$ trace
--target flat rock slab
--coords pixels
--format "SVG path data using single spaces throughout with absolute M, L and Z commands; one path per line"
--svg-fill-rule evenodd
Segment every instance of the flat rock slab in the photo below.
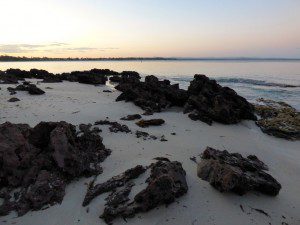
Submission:
M 296 111 L 296 109 L 287 104 L 283 102 L 278 102 L 270 100 L 262 99 L 257 99 L 260 104 L 256 104 L 255 107 L 256 113 L 261 117 L 256 123 L 261 129 L 265 133 L 273 136 L 290 140 L 300 140 L 300 113 Z
M 221 151 L 208 147 L 202 154 L 202 160 L 198 164 L 198 169 L 197 174 L 202 179 L 209 182 L 212 186 L 221 192 L 226 192 L 231 191 L 240 195 L 242 195 L 250 191 L 256 191 L 273 196 L 278 195 L 281 188 L 280 183 L 270 175 L 265 172 L 269 168 L 254 155 L 250 155 L 246 158 L 242 157 L 239 153 L 230 153 L 225 150 Z

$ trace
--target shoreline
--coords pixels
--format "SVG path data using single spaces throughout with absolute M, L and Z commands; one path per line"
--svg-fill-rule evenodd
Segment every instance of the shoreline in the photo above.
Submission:
M 12 103 L 6 101 L 11 97 L 6 88 L 13 85 L 1 84 L 0 96 L 1 108 L 0 122 L 27 123 L 32 127 L 41 121 L 65 121 L 77 125 L 81 123 L 93 123 L 99 120 L 103 120 L 107 117 L 112 121 L 117 121 L 128 126 L 134 132 L 130 134 L 120 133 L 115 134 L 110 132 L 107 126 L 99 126 L 103 130 L 101 136 L 106 147 L 112 150 L 112 154 L 102 163 L 103 173 L 97 179 L 97 184 L 138 164 L 147 165 L 152 162 L 154 157 L 166 157 L 183 163 L 189 188 L 188 193 L 167 207 L 161 206 L 146 213 L 139 214 L 134 218 L 127 219 L 129 224 L 182 224 L 186 223 L 195 224 L 240 224 L 240 220 L 249 224 L 253 223 L 262 224 L 280 224 L 284 222 L 291 224 L 296 224 L 300 222 L 298 211 L 300 207 L 300 198 L 298 194 L 300 164 L 299 141 L 290 141 L 269 136 L 261 132 L 254 122 L 245 120 L 237 124 L 231 125 L 223 125 L 219 123 L 215 123 L 211 126 L 199 121 L 192 121 L 176 107 L 162 112 L 142 117 L 146 119 L 155 119 L 160 118 L 166 121 L 164 125 L 158 127 L 140 128 L 132 121 L 121 121 L 120 118 L 130 114 L 143 114 L 142 110 L 130 102 L 114 102 L 120 92 L 109 86 L 104 85 L 96 86 L 74 82 L 65 81 L 58 83 L 39 83 L 38 87 L 46 91 L 46 95 L 32 96 L 24 92 L 18 92 L 15 96 L 22 101 Z M 199 155 L 208 145 L 221 150 L 226 149 L 230 152 L 240 152 L 243 156 L 254 154 L 269 166 L 269 173 L 277 179 L 282 185 L 282 189 L 277 197 L 270 197 L 250 192 L 243 196 L 238 196 L 231 193 L 221 193 L 210 186 L 208 182 L 204 181 L 197 177 L 197 166 L 190 158 L 195 156 L 199 160 Z M 41 224 L 49 225 L 60 224 L 106 224 L 98 217 L 103 209 L 105 195 L 99 197 L 88 206 L 89 210 L 81 206 L 87 188 L 86 184 L 93 178 L 83 178 L 67 186 L 66 195 L 61 205 L 55 205 L 45 210 L 30 212 L 22 217 L 18 217 L 13 213 L 0 219 L 8 224 L 13 223 L 22 225 Z M 159 137 L 163 135 L 168 141 L 137 139 L 134 134 L 137 129 Z M 143 181 L 145 175 L 137 180 L 133 195 L 144 187 Z M 251 208 L 261 208 L 271 216 L 269 217 L 257 212 Z M 114 224 L 127 224 L 121 219 L 117 219 Z M 28 79 L 35 83 L 39 80 Z M 243 205 L 244 213 L 241 209 L 239 205 Z M 107 89 L 113 92 L 102 92 Z M 175 137 L 170 133 L 176 133 Z

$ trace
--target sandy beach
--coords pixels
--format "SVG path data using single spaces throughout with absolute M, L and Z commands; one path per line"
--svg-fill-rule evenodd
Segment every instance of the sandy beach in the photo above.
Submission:
M 112 153 L 102 164 L 104 173 L 98 176 L 96 183 L 104 182 L 111 177 L 137 165 L 148 165 L 153 162 L 153 157 L 164 157 L 181 162 L 186 173 L 186 177 L 189 189 L 186 195 L 179 198 L 167 207 L 161 206 L 146 213 L 141 213 L 125 221 L 121 219 L 114 220 L 114 224 L 147 224 L 151 225 L 180 224 L 207 225 L 272 224 L 284 224 L 295 225 L 300 224 L 300 194 L 299 190 L 300 184 L 300 142 L 281 139 L 266 135 L 256 126 L 254 121 L 244 121 L 235 125 L 223 125 L 216 122 L 211 126 L 199 121 L 193 121 L 175 107 L 164 112 L 142 117 L 146 119 L 160 118 L 166 121 L 164 125 L 156 127 L 140 128 L 132 121 L 121 121 L 120 118 L 130 114 L 142 114 L 143 111 L 132 103 L 120 102 L 115 101 L 120 92 L 114 89 L 112 85 L 95 86 L 65 81 L 61 83 L 41 83 L 37 86 L 45 91 L 45 95 L 32 96 L 25 92 L 19 92 L 14 96 L 21 100 L 17 102 L 7 102 L 11 97 L 6 89 L 12 85 L 2 84 L 0 92 L 0 122 L 25 123 L 34 126 L 42 121 L 64 121 L 77 125 L 84 123 L 91 123 L 108 118 L 111 121 L 117 121 L 128 126 L 133 133 L 111 133 L 107 126 L 98 126 L 102 131 L 103 142 L 107 148 L 112 149 Z M 253 192 L 240 196 L 230 193 L 220 193 L 207 182 L 197 177 L 197 164 L 189 158 L 195 156 L 198 162 L 199 156 L 207 146 L 222 150 L 240 153 L 244 156 L 255 155 L 269 167 L 269 173 L 282 184 L 282 188 L 278 196 L 271 197 Z M 62 204 L 52 206 L 44 210 L 31 212 L 21 217 L 17 217 L 15 212 L 0 218 L 0 224 L 35 225 L 55 225 L 78 224 L 83 225 L 106 224 L 99 217 L 104 208 L 106 194 L 96 197 L 88 207 L 82 207 L 82 202 L 86 193 L 87 185 L 93 178 L 83 178 L 68 185 Z M 135 130 L 142 130 L 158 137 L 164 136 L 167 141 L 153 140 L 144 140 L 135 136 Z M 145 186 L 144 181 L 148 174 L 141 175 L 129 196 L 133 196 Z M 269 216 L 259 213 L 255 208 L 267 212 Z M 111 90 L 111 93 L 106 93 L 102 90 Z M 33 84 L 38 80 L 30 79 Z

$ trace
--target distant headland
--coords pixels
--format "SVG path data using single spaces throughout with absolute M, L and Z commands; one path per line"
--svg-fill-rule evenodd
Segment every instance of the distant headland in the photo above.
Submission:
M 280 58 L 270 57 L 227 57 L 185 57 L 108 57 L 92 58 L 74 57 L 76 58 L 70 57 L 65 58 L 47 57 L 26 57 L 24 56 L 20 57 L 3 55 L 1 56 L 0 57 L 0 62 L 20 62 L 25 61 L 23 62 L 30 61 L 147 61 L 170 60 L 188 60 L 211 61 L 300 61 L 300 58 L 284 58 L 278 57 Z

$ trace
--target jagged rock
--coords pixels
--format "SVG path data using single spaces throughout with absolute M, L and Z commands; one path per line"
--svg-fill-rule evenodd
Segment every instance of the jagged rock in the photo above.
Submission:
M 269 195 L 274 196 L 278 194 L 281 188 L 280 183 L 264 171 L 268 170 L 267 166 L 255 156 L 251 155 L 246 158 L 242 157 L 239 153 L 234 153 L 230 154 L 225 150 L 221 151 L 208 147 L 203 153 L 201 162 L 198 163 L 198 171 L 197 173 L 200 178 L 209 182 L 213 187 L 222 192 L 226 192 L 231 191 L 241 195 L 253 190 Z
M 136 121 L 136 125 L 138 125 L 138 126 L 143 128 L 151 126 L 160 126 L 166 122 L 162 119 L 151 119 L 149 120 L 141 120 L 137 122 Z
M 160 81 L 154 76 L 146 76 L 144 82 L 141 82 L 138 78 L 126 77 L 126 79 L 122 80 L 120 84 L 115 87 L 115 88 L 123 93 L 117 97 L 116 101 L 132 101 L 136 105 L 140 107 L 145 111 L 160 112 L 164 109 L 173 106 L 183 106 L 188 98 L 187 91 L 180 89 L 178 85 L 171 85 L 170 81 L 166 80 Z
M 26 85 L 28 84 L 23 84 L 19 85 L 15 88 L 10 88 L 9 90 L 11 93 L 17 91 L 26 91 L 31 95 L 41 95 L 45 93 L 45 92 L 36 86 L 36 85 L 28 83 L 30 84 Z
M 7 101 L 10 102 L 15 102 L 20 101 L 20 99 L 13 97 L 14 98 L 11 98 Z
M 62 201 L 65 191 L 65 186 L 73 180 L 79 177 L 84 176 L 99 175 L 102 171 L 100 164 L 110 153 L 110 150 L 106 149 L 102 142 L 102 138 L 94 132 L 84 129 L 83 135 L 77 136 L 75 126 L 64 122 L 41 122 L 32 129 L 26 124 L 14 124 L 7 122 L 0 125 L 0 194 L 5 189 L 14 194 L 15 199 L 4 198 L 4 202 L 0 207 L 0 214 L 5 215 L 14 210 L 21 216 L 31 210 L 38 210 L 48 204 L 53 205 Z
M 117 122 L 113 122 L 106 120 L 99 120 L 101 121 L 97 121 L 96 120 L 95 125 L 110 125 L 109 129 L 110 131 L 111 132 L 116 133 L 121 132 L 130 133 L 131 131 L 128 127 L 127 125 L 123 125 Z
M 134 120 L 141 119 L 142 117 L 142 116 L 138 114 L 134 114 L 132 115 L 127 115 L 126 117 L 122 117 L 121 120 L 131 121 Z
M 254 113 L 254 107 L 244 98 L 240 96 L 233 90 L 227 87 L 223 87 L 218 84 L 215 80 L 211 80 L 204 75 L 195 75 L 193 81 L 191 81 L 188 91 L 189 98 L 188 99 L 185 106 L 184 113 L 190 113 L 189 117 L 194 120 L 200 120 L 210 125 L 214 121 L 226 124 L 232 124 L 237 123 L 244 119 L 256 120 Z
M 300 112 L 297 112 L 294 108 L 287 104 L 283 102 L 278 102 L 270 100 L 262 99 L 258 99 L 258 103 L 259 102 L 263 104 L 256 104 L 255 107 L 256 112 L 261 118 L 255 123 L 260 127 L 263 132 L 276 137 L 283 138 L 291 140 L 300 140 Z
M 94 185 L 93 183 L 90 185 L 87 192 L 82 205 L 86 206 L 96 197 L 102 194 L 107 192 L 116 191 L 116 188 L 124 186 L 129 181 L 138 177 L 146 171 L 146 168 L 140 165 L 137 166 L 131 169 L 127 170 L 123 173 L 113 177 L 107 181 L 101 184 Z
M 150 165 L 151 171 L 150 177 L 145 181 L 149 184 L 145 189 L 141 191 L 136 195 L 131 202 L 128 198 L 129 192 L 128 188 L 123 189 L 122 193 L 124 193 L 120 199 L 125 200 L 116 204 L 112 204 L 107 201 L 104 211 L 100 217 L 108 224 L 112 224 L 112 221 L 118 217 L 126 218 L 131 217 L 138 213 L 142 212 L 146 212 L 160 205 L 164 204 L 168 205 L 175 201 L 175 199 L 187 193 L 188 189 L 187 183 L 185 178 L 186 174 L 182 167 L 181 163 L 175 161 L 171 162 L 168 160 L 161 160 L 157 162 Z M 123 186 L 127 184 L 123 184 Z

